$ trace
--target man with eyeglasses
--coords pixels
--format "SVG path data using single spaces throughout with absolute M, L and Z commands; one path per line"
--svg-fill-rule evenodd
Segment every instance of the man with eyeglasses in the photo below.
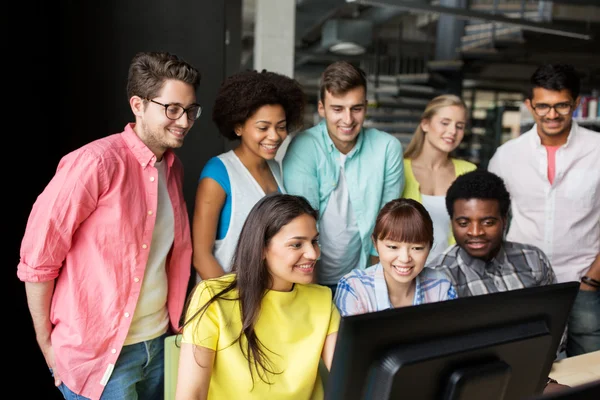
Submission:
M 580 78 L 574 67 L 567 64 L 550 64 L 540 66 L 531 77 L 531 87 L 525 103 L 531 112 L 536 123 L 531 130 L 499 147 L 490 161 L 488 169 L 504 179 L 512 199 L 511 213 L 512 217 L 507 237 L 510 241 L 528 243 L 539 247 L 547 254 L 559 282 L 580 281 L 580 290 L 572 310 L 568 324 L 567 357 L 600 350 L 600 133 L 580 127 L 572 116 L 580 101 Z
M 183 168 L 173 149 L 181 147 L 187 134 L 201 113 L 201 107 L 195 101 L 201 75 L 192 65 L 169 53 L 143 52 L 135 55 L 129 67 L 127 89 L 130 106 L 136 121 L 126 125 L 123 132 L 98 139 L 62 157 L 54 176 L 33 205 L 22 242 L 17 274 L 25 284 L 28 304 L 38 343 L 57 387 L 66 399 L 162 399 L 164 392 L 164 338 L 178 329 L 186 296 L 190 272 L 192 248 L 188 215 L 182 190 Z

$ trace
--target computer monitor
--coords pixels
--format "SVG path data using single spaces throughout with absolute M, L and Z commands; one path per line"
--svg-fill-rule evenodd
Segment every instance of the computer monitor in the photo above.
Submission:
M 325 400 L 382 400 L 395 399 L 478 400 L 523 399 L 542 392 L 549 374 L 579 286 L 577 281 L 463 298 L 441 302 L 387 310 L 359 315 L 342 317 L 330 373 L 327 379 Z

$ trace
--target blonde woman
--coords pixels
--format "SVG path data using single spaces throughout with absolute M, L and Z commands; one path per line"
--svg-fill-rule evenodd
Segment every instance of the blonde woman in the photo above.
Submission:
M 434 232 L 434 240 L 432 248 L 429 254 L 428 261 L 433 259 L 450 245 L 455 243 L 451 230 L 450 220 L 445 207 L 445 197 L 447 189 L 458 176 L 476 169 L 476 165 L 467 161 L 456 159 L 449 155 L 459 146 L 464 136 L 465 127 L 467 122 L 467 109 L 465 104 L 458 96 L 446 94 L 434 98 L 427 105 L 411 140 L 404 153 L 405 186 L 402 197 L 414 199 L 423 204 L 433 220 Z

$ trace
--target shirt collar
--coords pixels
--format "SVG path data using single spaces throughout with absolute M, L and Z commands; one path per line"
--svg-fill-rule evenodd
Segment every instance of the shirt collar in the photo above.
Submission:
M 379 262 L 376 266 L 374 277 L 375 294 L 376 300 L 376 310 L 382 310 L 392 308 L 389 298 L 389 295 L 384 275 L 383 267 Z
M 124 141 L 134 156 L 143 168 L 149 165 L 153 167 L 156 160 L 156 156 L 141 140 L 134 130 L 135 123 L 128 123 L 121 135 Z M 174 161 L 174 154 L 170 148 L 164 153 L 163 158 L 170 169 Z
M 379 263 L 377 263 L 374 278 L 375 293 L 377 310 L 379 311 L 393 308 L 390 301 L 387 285 L 385 280 L 383 266 Z M 413 300 L 413 305 L 418 305 L 423 303 L 424 299 L 424 295 L 419 275 L 416 278 L 416 283 L 415 292 Z
M 326 121 L 324 118 L 319 124 L 320 126 L 321 132 L 327 146 L 329 153 L 333 152 L 334 150 L 338 151 L 328 132 Z M 362 127 L 357 137 L 357 141 L 355 145 L 350 152 L 347 153 L 347 158 L 353 158 L 353 156 L 360 152 L 364 139 L 364 127 Z
M 577 140 L 573 138 L 577 135 L 578 127 L 578 125 L 576 121 L 572 120 L 571 124 L 571 128 L 565 144 L 560 147 L 564 147 L 566 148 L 575 140 Z M 534 133 L 532 136 L 534 140 L 535 145 L 538 147 L 542 147 L 541 140 L 537 131 L 537 124 L 534 124 L 533 128 L 530 130 Z
M 458 246 L 458 251 L 457 256 L 465 265 L 474 270 L 478 271 L 482 271 L 486 269 L 496 269 L 501 268 L 506 263 L 507 257 L 506 252 L 504 247 L 504 243 L 502 243 L 498 252 L 490 261 L 485 261 L 481 259 L 473 257 L 465 250 L 462 247 Z

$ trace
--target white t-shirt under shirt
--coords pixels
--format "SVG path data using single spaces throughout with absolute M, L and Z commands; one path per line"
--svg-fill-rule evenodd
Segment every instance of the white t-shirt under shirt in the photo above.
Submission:
M 318 284 L 335 285 L 347 273 L 354 269 L 359 267 L 361 252 L 361 242 L 360 235 L 347 188 L 344 167 L 347 155 L 340 154 L 340 178 L 337 186 L 331 194 L 324 212 L 319 224 L 321 251 L 321 256 L 316 269 Z
M 167 331 L 169 323 L 169 317 L 166 305 L 167 301 L 168 283 L 166 271 L 166 259 L 174 240 L 174 212 L 167 188 L 166 166 L 164 159 L 159 162 L 155 162 L 154 166 L 157 170 L 157 189 L 158 193 L 156 209 L 154 213 L 156 220 L 149 252 L 148 260 L 145 271 L 140 294 L 125 343 L 128 345 L 156 338 Z

